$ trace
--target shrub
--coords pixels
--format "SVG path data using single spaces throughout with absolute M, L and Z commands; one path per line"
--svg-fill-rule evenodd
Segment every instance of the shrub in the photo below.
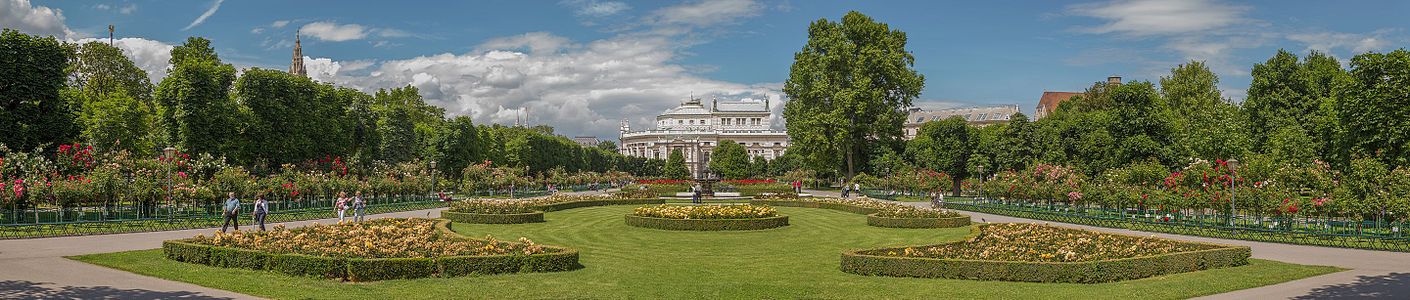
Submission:
M 639 207 L 634 210 L 633 215 L 645 217 L 673 219 L 751 219 L 773 217 L 779 214 L 771 207 L 766 206 L 742 205 L 698 205 L 694 206 L 668 205 L 663 205 Z
M 970 217 L 963 215 L 953 217 L 939 218 L 897 218 L 883 217 L 878 214 L 874 214 L 868 215 L 867 223 L 871 226 L 893 228 L 951 228 L 967 226 L 971 224 Z
M 528 205 L 526 201 L 512 200 L 468 200 L 466 201 L 459 201 L 451 205 L 449 211 L 461 213 L 484 214 L 517 214 L 530 213 L 536 211 Z
M 540 211 L 534 211 L 526 213 L 502 214 L 468 213 L 454 212 L 449 210 L 441 212 L 441 217 L 455 222 L 477 224 L 514 224 L 535 223 L 544 222 L 544 213 Z
M 637 227 L 671 230 L 698 231 L 752 230 L 759 230 L 788 226 L 788 217 L 783 215 L 769 217 L 748 219 L 684 219 L 647 217 L 629 214 L 625 216 L 626 225 Z

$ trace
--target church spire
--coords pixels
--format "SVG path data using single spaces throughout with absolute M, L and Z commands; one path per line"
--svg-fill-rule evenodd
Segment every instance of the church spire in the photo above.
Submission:
M 296 39 L 293 51 L 293 56 L 289 71 L 290 74 L 307 77 L 306 70 L 304 65 L 300 37 L 299 33 L 296 30 Z

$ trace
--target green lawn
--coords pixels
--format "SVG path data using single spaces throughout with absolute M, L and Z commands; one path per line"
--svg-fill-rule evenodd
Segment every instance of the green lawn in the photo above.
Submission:
M 1255 287 L 1338 271 L 1332 267 L 1308 266 L 1255 259 L 1246 266 L 1104 284 L 1050 284 L 858 276 L 839 271 L 839 256 L 844 249 L 935 243 L 961 238 L 969 229 L 892 229 L 867 226 L 863 215 L 820 209 L 780 207 L 779 212 L 790 216 L 790 227 L 752 232 L 680 232 L 627 227 L 622 219 L 634 206 L 589 207 L 546 214 L 547 223 L 508 225 L 454 225 L 456 231 L 476 238 L 489 234 L 508 241 L 523 235 L 539 243 L 579 248 L 584 269 L 557 273 L 517 274 L 437 279 L 395 280 L 352 284 L 320 279 L 285 276 L 269 272 L 218 268 L 164 260 L 159 249 L 80 256 L 73 259 L 143 274 L 263 297 L 289 299 L 318 298 L 322 299 L 563 298 L 748 298 L 823 298 L 846 299 L 873 298 L 975 298 L 1008 299 L 1022 298 L 1073 299 L 1178 299 Z

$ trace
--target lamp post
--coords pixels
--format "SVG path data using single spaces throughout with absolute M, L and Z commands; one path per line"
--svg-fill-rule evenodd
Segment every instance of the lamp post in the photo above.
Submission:
M 437 183 L 437 162 L 433 160 L 430 163 L 430 169 L 432 179 L 431 184 L 431 192 L 432 196 L 438 196 L 436 192 L 438 189 L 436 185 Z
M 1236 172 L 1239 166 L 1239 161 L 1236 159 L 1230 159 L 1227 163 L 1230 170 L 1230 208 L 1228 225 L 1232 227 L 1234 226 L 1235 212 L 1235 202 L 1234 204 L 1235 196 L 1235 178 L 1238 174 Z
M 979 179 L 979 183 L 978 198 L 982 200 L 984 198 L 982 194 L 983 190 L 982 188 L 985 175 L 984 176 L 985 166 L 983 165 L 978 165 L 977 168 Z
M 172 187 L 174 184 L 174 178 L 172 178 L 172 171 L 175 167 L 175 164 L 171 161 L 175 158 L 176 148 L 170 146 L 163 149 L 164 157 L 166 158 L 169 165 L 168 170 L 168 175 L 167 200 L 173 203 L 175 202 L 172 196 L 173 194 Z M 169 218 L 173 217 L 173 213 L 171 208 L 168 208 Z

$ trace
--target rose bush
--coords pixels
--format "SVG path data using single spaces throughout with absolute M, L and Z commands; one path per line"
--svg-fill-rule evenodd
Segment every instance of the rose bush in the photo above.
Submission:
M 778 216 L 777 212 L 774 208 L 767 206 L 757 206 L 745 204 L 739 205 L 663 205 L 638 207 L 631 214 L 635 216 L 671 219 L 698 219 L 702 220 L 717 219 L 745 219 L 766 218 Z

